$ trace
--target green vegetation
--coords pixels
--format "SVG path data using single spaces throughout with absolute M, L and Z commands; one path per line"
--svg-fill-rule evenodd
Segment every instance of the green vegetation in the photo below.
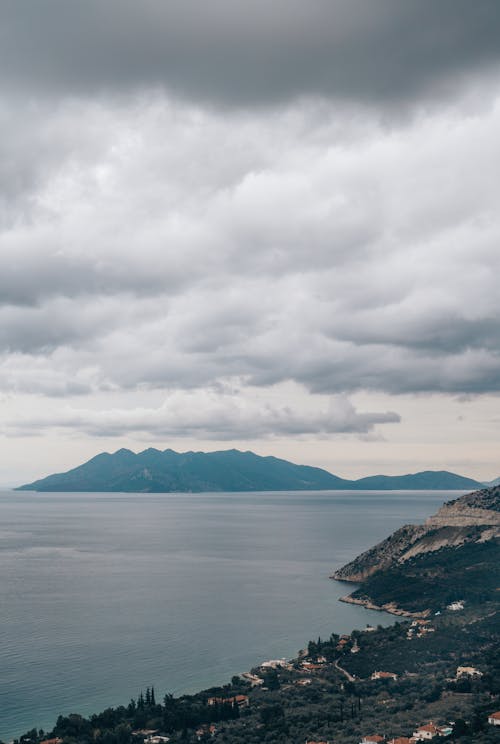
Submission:
M 36 744 L 45 738 L 60 737 L 65 744 L 142 744 L 145 734 L 136 732 L 153 729 L 169 737 L 172 744 L 214 741 L 224 744 L 293 744 L 309 739 L 333 741 L 337 744 L 356 744 L 365 735 L 379 733 L 388 736 L 410 735 L 418 726 L 431 720 L 443 724 L 453 720 L 453 742 L 487 744 L 500 741 L 500 733 L 487 724 L 487 715 L 500 708 L 500 657 L 498 645 L 498 606 L 492 602 L 460 613 L 445 612 L 432 620 L 433 631 L 408 639 L 411 621 L 399 622 L 388 628 L 353 632 L 348 638 L 332 634 L 329 639 L 309 642 L 307 650 L 286 669 L 252 671 L 265 680 L 264 686 L 251 688 L 249 682 L 235 676 L 229 685 L 178 698 L 166 694 L 160 704 L 151 689 L 126 706 L 106 710 L 87 719 L 76 714 L 58 718 L 53 731 L 44 734 L 33 730 L 20 738 L 20 744 Z M 482 676 L 455 680 L 459 665 L 475 666 Z M 397 673 L 397 680 L 371 680 L 372 672 L 381 670 Z M 236 695 L 248 697 L 248 706 L 238 707 Z M 207 703 L 212 696 L 221 699 L 215 706 Z M 209 733 L 208 724 L 216 724 L 213 736 Z M 298 683 L 305 678 L 311 681 L 306 686 Z M 349 682 L 345 671 L 356 678 Z M 302 665 L 314 662 L 312 670 Z M 352 654 L 353 646 L 360 649 Z
M 413 489 L 420 490 L 442 490 L 465 489 L 476 488 L 481 485 L 477 481 L 446 471 L 426 471 L 402 476 L 387 476 L 383 475 L 369 476 L 356 481 L 356 488 L 360 489 L 375 490 L 409 490 Z
M 450 603 L 459 600 L 465 600 L 467 604 L 477 605 L 493 599 L 500 583 L 500 545 L 497 539 L 482 543 L 467 543 L 459 548 L 449 547 L 429 553 L 422 554 L 387 569 L 378 571 L 364 581 L 361 587 L 350 596 L 357 599 L 369 599 L 375 604 L 381 606 L 390 602 L 407 611 L 416 612 L 428 609 L 435 611 L 440 610 Z
M 284 490 L 306 490 L 343 488 L 347 482 L 319 468 L 298 465 L 273 457 L 261 457 L 251 452 L 232 450 L 209 453 L 197 452 L 177 453 L 169 449 L 162 451 L 151 448 L 137 454 L 123 448 L 113 454 L 103 453 L 69 472 L 53 475 L 22 487 L 18 490 L 60 491 L 182 492 Z
M 65 473 L 55 474 L 22 486 L 18 490 L 68 492 L 75 491 L 172 492 L 298 490 L 373 489 L 467 489 L 482 486 L 478 482 L 447 472 L 428 472 L 398 477 L 376 476 L 355 481 L 342 479 L 322 469 L 296 464 L 274 457 L 262 457 L 250 452 L 242 452 L 235 449 L 209 453 L 197 452 L 177 453 L 170 449 L 163 451 L 151 448 L 137 454 L 123 448 L 113 454 L 101 453 L 84 464 Z

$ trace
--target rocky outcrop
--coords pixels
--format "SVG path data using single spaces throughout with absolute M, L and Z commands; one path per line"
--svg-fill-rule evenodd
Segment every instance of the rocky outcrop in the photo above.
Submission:
M 468 493 L 461 497 L 452 501 L 446 503 L 442 508 L 449 507 L 453 507 L 458 510 L 466 508 L 481 509 L 489 511 L 500 512 L 500 485 L 495 486 Z
M 377 571 L 388 567 L 395 561 L 401 560 L 404 555 L 426 532 L 425 527 L 416 525 L 405 525 L 388 537 L 356 558 L 334 573 L 333 578 L 339 580 L 360 583 Z
M 476 491 L 444 504 L 436 514 L 428 519 L 424 525 L 406 525 L 334 573 L 332 577 L 337 580 L 360 583 L 378 571 L 388 568 L 396 563 L 402 563 L 418 555 L 435 551 L 448 547 L 458 547 L 467 543 L 484 542 L 500 536 L 500 486 Z
M 367 609 L 389 613 L 401 617 L 419 618 L 423 619 L 428 617 L 430 613 L 429 609 L 421 611 L 413 612 L 400 608 L 393 602 L 387 603 L 380 605 L 374 604 L 370 599 L 357 598 L 350 595 L 339 598 L 339 601 L 364 607 Z
M 495 526 L 500 528 L 500 511 L 490 507 L 496 504 L 485 504 L 485 499 L 480 497 L 485 492 L 475 492 L 480 495 L 476 501 L 466 497 L 462 500 L 457 500 L 444 504 L 437 513 L 426 521 L 426 525 L 430 528 L 446 526 L 453 526 L 464 527 L 482 525 L 486 525 Z M 500 502 L 500 488 L 493 489 L 499 494 L 498 499 Z

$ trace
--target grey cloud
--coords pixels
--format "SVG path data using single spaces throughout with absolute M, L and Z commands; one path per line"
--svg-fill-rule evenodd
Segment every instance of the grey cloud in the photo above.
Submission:
M 0 305 L 0 352 L 11 353 L 50 355 L 54 350 L 67 346 L 82 348 L 87 341 L 91 342 L 102 334 L 109 334 L 128 314 L 127 310 L 120 307 L 122 298 L 109 300 L 102 296 L 85 302 L 78 297 L 78 304 L 67 298 L 58 298 L 47 301 L 38 307 L 24 306 Z
M 68 367 L 56 354 L 55 358 L 40 358 L 19 353 L 13 353 L 0 358 L 0 390 L 16 395 L 37 395 L 62 399 L 75 396 L 88 395 L 95 387 L 95 382 L 88 370 L 76 370 L 72 367 Z
M 187 96 L 231 104 L 264 103 L 317 94 L 367 102 L 405 100 L 424 95 L 442 95 L 452 89 L 459 78 L 499 59 L 500 10 L 496 0 L 440 0 L 371 0 L 285 0 L 244 2 L 240 0 L 217 0 L 208 4 L 189 0 L 143 0 L 140 4 L 129 0 L 89 0 L 69 4 L 63 0 L 5 0 L 0 8 L 0 64 L 4 86 L 74 93 L 161 86 Z
M 463 394 L 500 390 L 497 281 L 500 265 L 497 193 L 500 115 L 497 88 L 495 104 L 480 114 L 463 118 L 458 111 L 434 112 L 387 131 L 368 115 L 361 123 L 333 105 L 310 103 L 265 113 L 213 112 L 175 103 L 160 95 L 144 101 L 105 106 L 82 101 L 64 104 L 43 120 L 47 146 L 39 169 L 34 164 L 29 215 L 19 214 L 13 198 L 12 218 L 1 231 L 0 311 L 0 389 L 57 396 L 85 391 L 177 390 L 251 383 L 262 388 L 293 379 L 315 394 L 371 389 L 394 393 L 429 391 Z M 59 131 L 71 131 L 62 145 L 57 142 Z M 36 142 L 29 155 L 37 160 Z
M 383 309 L 374 313 L 360 313 L 358 317 L 345 319 L 343 324 L 337 323 L 331 333 L 333 338 L 340 340 L 353 341 L 359 346 L 364 345 L 375 348 L 392 346 L 410 350 L 423 354 L 454 355 L 473 349 L 500 349 L 500 326 L 498 317 L 492 315 L 488 317 L 470 318 L 458 312 L 426 312 L 425 308 L 415 310 L 414 314 L 402 311 L 401 307 L 395 306 L 389 313 Z
M 86 255 L 69 255 L 48 246 L 43 246 L 43 235 L 38 235 L 38 245 L 31 244 L 25 251 L 7 239 L 4 243 L 4 253 L 0 278 L 0 306 L 39 306 L 48 300 L 59 297 L 78 299 L 85 305 L 85 296 L 101 296 L 123 294 L 124 305 L 134 296 L 149 297 L 160 294 L 180 292 L 197 274 L 196 270 L 189 276 L 182 266 L 176 268 L 174 260 L 169 268 L 140 264 L 140 247 L 136 248 L 137 261 L 106 255 L 106 247 L 95 249 L 89 248 Z M 53 234 L 55 240 L 60 240 L 55 230 Z
M 278 436 L 318 436 L 343 433 L 364 435 L 372 432 L 376 425 L 400 422 L 399 414 L 392 412 L 358 412 L 348 400 L 342 397 L 332 399 L 327 409 L 316 412 L 295 410 L 288 406 L 280 407 L 235 399 L 234 397 L 199 394 L 181 394 L 177 393 L 158 408 L 116 409 L 101 410 L 81 409 L 67 409 L 50 416 L 23 416 L 13 421 L 5 422 L 5 433 L 20 436 L 55 428 L 80 431 L 92 436 L 114 437 L 139 433 L 151 437 L 198 437 L 220 441 L 235 439 L 246 440 Z

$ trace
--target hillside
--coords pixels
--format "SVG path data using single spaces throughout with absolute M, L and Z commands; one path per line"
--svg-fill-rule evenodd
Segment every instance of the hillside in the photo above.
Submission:
M 500 486 L 471 493 L 444 504 L 439 511 L 422 525 L 406 525 L 337 571 L 332 577 L 338 580 L 361 583 L 361 587 L 344 600 L 383 608 L 390 611 L 423 612 L 436 611 L 454 600 L 463 599 L 471 603 L 496 600 L 500 583 Z
M 476 488 L 482 485 L 476 481 L 447 471 L 424 471 L 418 473 L 399 476 L 394 476 L 378 475 L 366 477 L 355 481 L 355 488 L 366 490 L 457 490 Z
M 22 487 L 18 490 L 53 491 L 189 492 L 222 491 L 300 490 L 335 489 L 348 487 L 348 482 L 319 468 L 298 465 L 273 457 L 261 457 L 251 452 L 232 450 L 208 453 L 198 452 L 177 453 L 169 449 L 162 451 L 151 448 L 137 454 L 123 448 L 114 454 L 102 453 L 80 466 L 65 473 L 55 474 Z
M 85 463 L 67 472 L 55 474 L 20 487 L 16 490 L 71 492 L 181 492 L 295 490 L 362 490 L 415 489 L 462 490 L 479 487 L 483 485 L 466 477 L 443 471 L 431 471 L 403 476 L 376 476 L 354 480 L 343 479 L 321 468 L 299 465 L 274 457 L 262 457 L 248 451 L 242 452 L 235 449 L 210 453 L 198 452 L 178 453 L 170 449 L 162 451 L 150 448 L 137 454 L 127 449 L 121 449 L 113 454 L 101 453 Z

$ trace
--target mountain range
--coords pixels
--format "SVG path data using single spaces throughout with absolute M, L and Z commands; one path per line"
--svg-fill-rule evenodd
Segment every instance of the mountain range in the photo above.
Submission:
M 234 449 L 209 453 L 195 452 L 177 453 L 171 449 L 161 450 L 150 448 L 137 454 L 127 449 L 121 449 L 114 453 L 101 453 L 79 466 L 64 473 L 53 474 L 15 489 L 45 492 L 218 492 L 304 490 L 461 490 L 480 488 L 485 484 L 447 471 L 427 471 L 400 476 L 377 475 L 354 480 L 343 479 L 321 468 L 299 465 L 271 456 L 263 457 L 248 451 L 244 452 Z

